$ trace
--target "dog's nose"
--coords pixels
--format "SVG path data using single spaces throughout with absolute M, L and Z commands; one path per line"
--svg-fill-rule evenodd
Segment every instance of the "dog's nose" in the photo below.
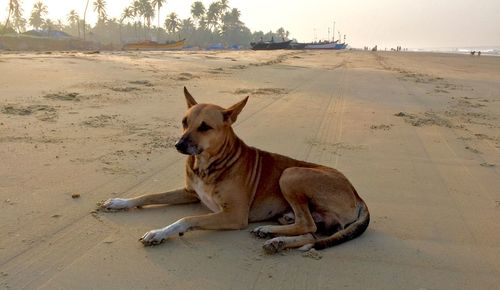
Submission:
M 176 142 L 174 146 L 175 146 L 176 149 L 180 152 L 185 152 L 187 148 L 187 143 L 185 138 L 182 138 Z
M 175 144 L 176 145 L 174 145 L 177 150 L 179 150 L 184 146 L 184 142 L 182 140 L 178 140 Z

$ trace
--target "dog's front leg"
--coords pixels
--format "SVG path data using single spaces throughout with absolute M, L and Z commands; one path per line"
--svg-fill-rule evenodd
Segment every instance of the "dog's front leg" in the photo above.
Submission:
M 154 194 L 147 194 L 132 198 L 112 198 L 102 202 L 98 205 L 103 209 L 110 210 L 120 210 L 143 206 L 145 205 L 164 204 L 171 204 L 169 205 L 178 204 L 191 203 L 199 201 L 197 197 L 195 192 L 188 190 L 184 188 L 174 190 L 162 193 Z
M 248 226 L 248 216 L 244 216 L 240 213 L 236 214 L 227 212 L 220 212 L 199 216 L 185 217 L 164 228 L 150 231 L 143 235 L 139 240 L 146 246 L 156 245 L 161 243 L 168 238 L 178 234 L 181 235 L 187 231 L 196 230 L 223 230 L 242 229 Z

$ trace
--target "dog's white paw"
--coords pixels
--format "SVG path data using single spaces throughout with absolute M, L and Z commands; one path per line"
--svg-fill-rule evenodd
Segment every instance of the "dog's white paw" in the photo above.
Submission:
M 277 237 L 266 241 L 263 245 L 263 248 L 267 254 L 274 254 L 281 251 L 281 250 L 285 249 L 286 243 L 284 238 L 282 237 Z
M 261 226 L 257 227 L 251 231 L 251 233 L 260 238 L 266 238 L 274 236 L 274 234 L 272 231 L 273 226 L 265 225 L 267 226 Z
M 123 210 L 128 209 L 133 207 L 129 199 L 117 198 L 112 198 L 99 203 L 99 207 L 106 210 Z
M 139 240 L 141 242 L 146 246 L 158 245 L 170 237 L 178 234 L 181 235 L 185 232 L 189 230 L 190 226 L 182 219 L 164 228 L 150 231 L 143 235 Z
M 153 230 L 146 233 L 138 240 L 142 242 L 144 246 L 152 246 L 160 244 L 166 240 L 167 236 L 166 231 L 163 229 L 156 229 L 158 230 Z

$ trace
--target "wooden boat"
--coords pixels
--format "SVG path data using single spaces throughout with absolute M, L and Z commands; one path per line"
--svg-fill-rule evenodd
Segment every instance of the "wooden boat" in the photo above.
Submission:
M 150 51 L 154 50 L 159 51 L 174 50 L 178 50 L 182 49 L 185 45 L 185 39 L 181 39 L 183 40 L 175 41 L 176 42 L 159 43 L 152 41 L 147 41 L 136 43 L 132 43 L 126 44 L 123 46 L 123 50 L 139 50 Z
M 313 43 L 307 44 L 305 45 L 305 49 L 319 49 L 338 50 L 345 49 L 347 46 L 347 44 L 345 43 L 331 42 L 328 42 L 324 43 Z
M 258 42 L 254 42 L 250 43 L 252 50 L 270 50 L 285 49 L 289 49 L 290 47 L 291 40 L 287 41 L 279 42 L 262 42 L 264 41 Z
M 332 40 L 309 43 L 298 43 L 292 44 L 292 49 L 303 49 L 324 50 L 339 50 L 346 49 L 348 44 L 345 42 L 346 38 L 346 35 L 344 35 L 344 42 L 340 42 L 341 40 L 341 35 L 339 31 L 339 39 L 335 40 L 335 38 L 333 34 Z M 335 31 L 335 23 L 334 21 L 333 28 L 334 33 Z

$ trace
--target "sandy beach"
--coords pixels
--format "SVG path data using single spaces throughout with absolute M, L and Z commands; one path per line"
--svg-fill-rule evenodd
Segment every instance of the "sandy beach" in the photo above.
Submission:
M 0 61 L 0 289 L 438 289 L 500 289 L 500 57 L 423 53 L 340 51 L 228 51 L 224 52 L 103 52 L 94 54 L 77 52 L 1 53 Z M 276 255 L 266 255 L 261 248 L 264 241 L 253 237 L 249 230 L 261 224 L 251 224 L 246 231 L 194 231 L 155 247 L 144 247 L 137 240 L 147 231 L 165 226 L 184 216 L 208 212 L 204 205 L 160 206 L 112 213 L 96 211 L 96 202 L 112 197 L 130 197 L 142 194 L 163 192 L 183 185 L 184 156 L 176 152 L 173 145 L 180 134 L 180 121 L 186 108 L 182 92 L 186 85 L 198 101 L 229 106 L 250 94 L 250 99 L 234 129 L 247 144 L 300 159 L 335 167 L 346 174 L 370 208 L 372 221 L 367 231 L 359 238 L 339 246 L 316 252 L 286 251 Z

